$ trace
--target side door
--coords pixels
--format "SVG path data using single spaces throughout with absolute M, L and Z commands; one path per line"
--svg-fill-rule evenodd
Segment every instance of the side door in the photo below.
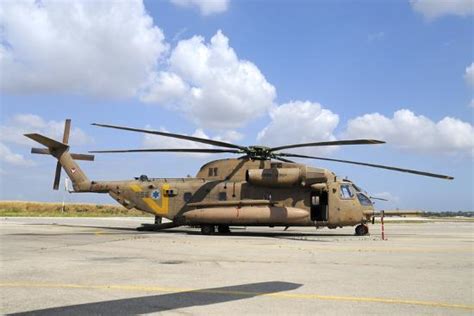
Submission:
M 356 221 L 355 214 L 358 209 L 358 203 L 355 191 L 350 183 L 340 182 L 338 183 L 334 183 L 331 190 L 333 203 L 331 208 L 332 214 L 330 215 L 334 215 L 334 219 L 338 225 L 346 225 L 351 224 Z
M 310 197 L 311 205 L 311 220 L 317 222 L 327 222 L 329 219 L 328 192 L 325 190 L 315 190 L 311 192 L 311 199 Z

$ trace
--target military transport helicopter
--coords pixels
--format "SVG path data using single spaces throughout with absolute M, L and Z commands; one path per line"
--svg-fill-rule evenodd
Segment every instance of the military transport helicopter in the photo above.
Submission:
M 58 159 L 53 187 L 58 190 L 62 166 L 72 181 L 74 192 L 106 193 L 129 210 L 133 208 L 155 215 L 155 224 L 142 224 L 139 230 L 157 230 L 185 225 L 200 227 L 203 234 L 213 234 L 216 228 L 219 233 L 230 233 L 229 226 L 309 226 L 334 228 L 346 226 L 356 226 L 355 231 L 356 235 L 365 235 L 369 232 L 367 224 L 377 215 L 370 196 L 350 180 L 340 178 L 328 169 L 316 168 L 294 162 L 288 158 L 305 158 L 345 163 L 385 169 L 438 178 L 452 180 L 451 176 L 375 164 L 289 153 L 283 150 L 302 147 L 383 144 L 383 141 L 368 139 L 342 140 L 288 145 L 275 147 L 255 146 L 243 146 L 221 141 L 151 130 L 94 123 L 95 126 L 157 135 L 196 142 L 221 147 L 204 149 L 144 149 L 91 151 L 90 153 L 174 152 L 185 153 L 218 153 L 237 154 L 242 156 L 235 159 L 222 159 L 209 162 L 203 165 L 194 178 L 150 178 L 144 175 L 133 180 L 117 181 L 90 181 L 75 160 L 94 160 L 94 155 L 70 153 L 68 144 L 71 122 L 68 118 L 65 123 L 65 128 L 62 143 L 37 133 L 24 135 L 47 148 L 32 148 L 32 154 L 49 154 Z M 170 223 L 162 223 L 162 218 L 170 219 Z

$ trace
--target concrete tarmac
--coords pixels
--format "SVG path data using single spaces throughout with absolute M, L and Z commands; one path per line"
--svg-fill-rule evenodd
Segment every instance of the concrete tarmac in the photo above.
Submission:
M 472 315 L 474 311 L 473 297 L 474 277 L 474 222 L 389 223 L 385 227 L 388 240 L 380 240 L 380 225 L 370 225 L 371 236 L 355 237 L 351 227 L 333 230 L 308 228 L 291 228 L 285 232 L 280 228 L 236 228 L 231 235 L 201 236 L 198 229 L 181 228 L 155 233 L 134 231 L 141 222 L 152 222 L 149 218 L 3 218 L 0 221 L 0 313 L 34 315 L 112 315 L 135 314 L 198 315 L 380 315 Z

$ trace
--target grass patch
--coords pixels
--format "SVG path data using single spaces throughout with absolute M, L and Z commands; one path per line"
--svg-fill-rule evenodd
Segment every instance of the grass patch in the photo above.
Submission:
M 130 210 L 118 205 L 105 205 L 97 204 L 75 203 L 66 203 L 63 212 L 62 203 L 35 202 L 15 201 L 0 201 L 0 216 L 5 217 L 121 217 L 119 216 L 128 217 L 133 216 L 142 217 L 151 215 L 134 209 Z

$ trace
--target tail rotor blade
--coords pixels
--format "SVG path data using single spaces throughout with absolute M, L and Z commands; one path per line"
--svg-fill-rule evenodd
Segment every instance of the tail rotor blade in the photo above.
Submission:
M 62 167 L 60 162 L 58 160 L 56 167 L 55 176 L 54 180 L 53 187 L 54 190 L 58 190 L 60 182 L 61 172 Z M 63 137 L 63 144 L 68 144 L 70 133 L 71 123 L 71 119 L 66 119 L 65 122 Z
M 66 119 L 65 124 L 64 132 L 63 137 L 63 142 L 64 144 L 68 144 L 70 134 L 71 120 L 72 119 Z
M 54 190 L 58 190 L 59 188 L 60 179 L 61 173 L 61 165 L 59 161 L 58 161 L 56 166 L 56 170 L 55 175 L 53 187 Z

